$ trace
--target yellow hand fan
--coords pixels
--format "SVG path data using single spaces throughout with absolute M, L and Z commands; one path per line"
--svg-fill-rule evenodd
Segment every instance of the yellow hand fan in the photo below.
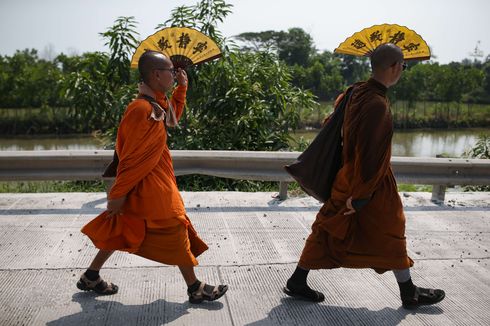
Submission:
M 429 59 L 431 55 L 429 47 L 419 34 L 407 27 L 394 24 L 384 24 L 380 25 L 375 25 L 355 33 L 338 46 L 333 52 L 358 56 L 370 56 L 373 51 L 381 44 L 390 43 L 397 45 L 402 50 L 405 60 L 424 60 Z
M 192 28 L 180 27 L 169 27 L 161 30 L 148 37 L 138 46 L 131 60 L 131 68 L 137 68 L 140 56 L 147 50 L 151 50 L 161 52 L 169 57 L 176 68 L 185 68 L 191 65 L 197 65 L 217 58 L 221 56 L 221 51 L 215 42 L 211 38 Z

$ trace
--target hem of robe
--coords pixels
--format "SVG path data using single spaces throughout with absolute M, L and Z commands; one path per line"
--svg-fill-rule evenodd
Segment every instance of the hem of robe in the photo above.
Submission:
M 370 268 L 381 274 L 389 270 L 411 268 L 414 264 L 413 260 L 407 255 L 397 256 L 384 255 L 368 253 L 352 252 L 348 250 L 353 240 L 355 223 L 346 218 L 344 223 L 348 226 L 343 233 L 347 235 L 342 239 L 337 238 L 324 228 L 326 220 L 322 218 L 321 211 L 312 226 L 312 232 L 307 239 L 298 264 L 305 269 L 363 268 Z
M 311 261 L 307 259 L 300 259 L 298 264 L 303 268 L 311 270 L 343 268 L 360 269 L 370 268 L 381 274 L 390 270 L 398 270 L 410 268 L 414 265 L 414 261 L 409 257 L 394 257 L 390 262 L 390 257 L 372 257 L 368 260 L 363 257 L 355 256 L 350 257 L 348 256 L 340 262 L 336 262 L 332 259 L 327 258 L 317 261 Z
M 103 250 L 115 250 L 133 253 L 152 260 L 166 264 L 171 265 L 194 266 L 198 264 L 195 258 L 208 249 L 208 247 L 199 237 L 187 215 L 171 218 L 158 220 L 158 227 L 148 228 L 145 220 L 137 217 L 132 217 L 124 214 L 116 217 L 107 218 L 108 212 L 105 211 L 85 225 L 80 231 L 88 236 L 96 247 Z M 171 248 L 164 244 L 170 241 L 179 244 Z M 169 233 L 170 230 L 176 234 Z
M 170 225 L 164 228 L 153 228 L 147 227 L 145 237 L 139 248 L 134 254 L 142 257 L 148 259 L 168 265 L 185 266 L 197 266 L 199 262 L 195 259 L 209 248 L 201 239 L 200 239 L 187 216 L 175 218 L 174 226 Z

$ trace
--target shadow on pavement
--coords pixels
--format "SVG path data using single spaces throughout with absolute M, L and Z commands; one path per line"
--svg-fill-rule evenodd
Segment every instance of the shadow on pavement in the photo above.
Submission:
M 356 308 L 326 305 L 297 300 L 292 298 L 281 298 L 281 304 L 275 307 L 268 313 L 266 318 L 246 325 L 248 326 L 291 325 L 396 325 L 403 321 L 407 315 L 414 314 L 439 315 L 443 313 L 442 309 L 436 306 L 427 306 L 414 311 L 405 309 L 401 307 L 397 309 L 387 307 L 377 311 L 373 311 L 366 308 Z
M 102 297 L 92 293 L 83 293 L 79 292 L 72 295 L 72 301 L 80 304 L 82 311 L 77 313 L 59 318 L 46 324 L 50 326 L 81 325 L 160 325 L 174 321 L 185 315 L 190 313 L 188 308 L 195 309 L 201 309 L 213 311 L 222 309 L 223 305 L 220 301 L 208 302 L 197 305 L 190 304 L 189 302 L 181 303 L 167 301 L 163 299 L 159 299 L 147 304 L 137 305 L 125 305 L 115 301 L 97 300 Z

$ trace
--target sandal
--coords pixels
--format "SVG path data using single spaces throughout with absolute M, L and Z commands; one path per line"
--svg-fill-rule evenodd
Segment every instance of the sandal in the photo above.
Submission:
M 300 286 L 296 285 L 288 280 L 287 286 L 283 288 L 283 292 L 289 296 L 308 301 L 317 302 L 321 302 L 325 300 L 324 294 L 318 291 L 313 290 L 307 284 Z
M 93 291 L 101 295 L 110 295 L 118 293 L 118 286 L 112 283 L 108 283 L 103 281 L 101 277 L 94 281 L 90 281 L 83 273 L 80 279 L 76 285 L 78 289 L 85 291 Z
M 198 289 L 192 293 L 188 291 L 189 301 L 190 303 L 197 304 L 201 303 L 206 300 L 207 301 L 213 301 L 218 299 L 224 295 L 227 291 L 228 290 L 228 286 L 227 285 L 223 285 L 215 286 L 211 292 L 211 293 L 206 292 L 205 287 L 206 284 L 202 281 Z
M 408 297 L 402 298 L 402 306 L 406 309 L 415 309 L 420 306 L 425 305 L 430 305 L 435 304 L 442 301 L 445 297 L 445 291 L 438 289 L 430 289 L 415 287 L 415 292 L 413 297 Z

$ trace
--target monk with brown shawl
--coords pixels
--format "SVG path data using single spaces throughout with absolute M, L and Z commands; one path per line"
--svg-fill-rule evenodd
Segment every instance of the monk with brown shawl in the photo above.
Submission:
M 310 269 L 329 269 L 341 267 L 352 268 L 371 268 L 380 274 L 393 269 L 400 288 L 402 304 L 405 308 L 413 309 L 419 306 L 437 303 L 445 297 L 444 291 L 417 287 L 412 283 L 409 268 L 413 266 L 413 262 L 407 254 L 405 232 L 405 218 L 401 201 L 397 191 L 397 185 L 390 165 L 393 128 L 392 119 L 386 95 L 388 88 L 396 84 L 405 68 L 402 51 L 394 44 L 385 44 L 378 47 L 371 56 L 372 78 L 367 81 L 355 84 L 350 98 L 347 103 L 342 131 L 342 165 L 336 176 L 330 197 L 320 210 L 312 227 L 312 232 L 307 240 L 297 267 L 284 289 L 286 294 L 317 302 L 323 301 L 325 295 L 308 287 L 306 280 Z M 341 101 L 342 94 L 337 101 Z
M 208 249 L 207 245 L 199 238 L 186 213 L 182 199 L 178 190 L 167 140 L 166 127 L 176 125 L 183 112 L 186 98 L 187 76 L 183 69 L 174 70 L 172 62 L 160 52 L 147 51 L 140 58 L 138 68 L 143 81 L 139 86 L 139 97 L 129 104 L 120 123 L 116 144 L 116 152 L 119 159 L 115 181 L 108 195 L 107 210 L 83 227 L 82 232 L 87 235 L 100 250 L 90 266 L 77 283 L 78 288 L 86 291 L 91 290 L 101 294 L 115 294 L 119 290 L 116 285 L 103 281 L 99 275 L 100 269 L 115 250 L 126 251 L 165 264 L 178 266 L 188 287 L 189 302 L 199 303 L 205 300 L 212 301 L 221 297 L 228 289 L 227 285 L 212 286 L 198 280 L 194 272 L 194 267 L 198 264 L 196 257 Z M 174 90 L 170 101 L 165 95 L 172 87 L 176 78 L 178 85 Z

